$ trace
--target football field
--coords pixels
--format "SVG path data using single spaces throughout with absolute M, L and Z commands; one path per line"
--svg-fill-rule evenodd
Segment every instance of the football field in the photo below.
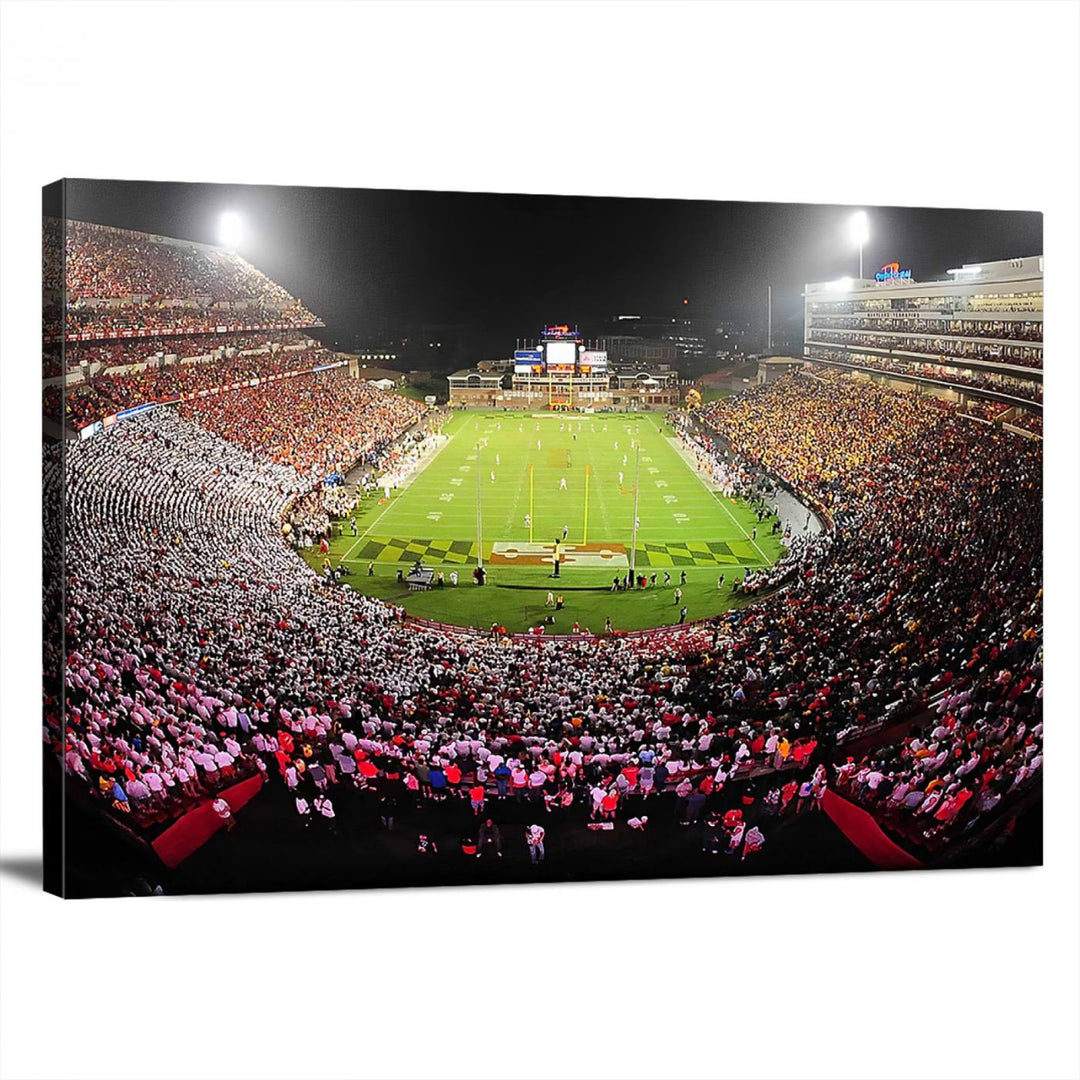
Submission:
M 508 413 L 476 410 L 454 413 L 442 430 L 447 439 L 419 472 L 386 500 L 381 493 L 365 500 L 357 514 L 355 536 L 351 522 L 341 522 L 331 546 L 332 560 L 345 559 L 353 587 L 399 602 L 421 617 L 486 627 L 496 620 L 520 631 L 544 618 L 547 591 L 554 586 L 573 595 L 558 614 L 555 632 L 567 632 L 573 620 L 600 631 L 609 612 L 617 629 L 629 629 L 677 621 L 681 604 L 691 620 L 731 607 L 730 583 L 747 569 L 771 565 L 781 554 L 779 539 L 748 507 L 711 490 L 660 414 Z M 458 586 L 411 594 L 395 580 L 398 566 L 410 567 L 417 559 L 449 576 L 456 569 Z M 635 479 L 639 485 L 635 566 L 639 573 L 657 574 L 657 586 L 634 594 L 610 593 L 612 580 L 629 570 L 634 525 Z M 549 578 L 554 540 L 563 542 L 564 558 L 558 583 Z M 479 590 L 472 584 L 472 572 L 481 551 L 489 585 Z M 663 589 L 665 571 L 670 575 L 666 604 L 656 594 Z M 672 595 L 680 582 L 684 593 L 677 604 Z

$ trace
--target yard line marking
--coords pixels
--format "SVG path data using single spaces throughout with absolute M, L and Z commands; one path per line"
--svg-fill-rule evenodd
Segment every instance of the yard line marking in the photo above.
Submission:
M 516 532 L 516 524 L 519 519 L 518 515 L 524 484 L 518 484 L 516 487 L 516 492 L 510 512 L 510 517 L 509 528 L 504 528 L 502 532 L 509 533 Z M 526 471 L 528 474 L 528 463 L 526 463 Z M 530 521 L 531 519 L 531 510 L 530 512 Z
M 357 539 L 350 547 L 342 558 L 348 561 L 352 553 L 369 534 L 374 527 L 389 510 L 395 504 L 393 500 L 389 500 L 387 505 L 379 515 L 372 521 L 367 530 L 357 538 Z
M 722 495 L 714 491 L 711 493 L 742 533 L 744 538 L 749 541 L 767 566 L 773 565 L 757 543 L 738 521 L 724 502 Z

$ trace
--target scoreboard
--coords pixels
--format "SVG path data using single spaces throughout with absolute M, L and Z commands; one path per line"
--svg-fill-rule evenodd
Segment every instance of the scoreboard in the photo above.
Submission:
M 545 359 L 547 370 L 552 373 L 573 373 L 576 368 L 578 345 L 574 340 L 555 340 L 544 342 Z
M 611 381 L 608 372 L 608 354 L 605 350 L 588 347 L 576 325 L 544 325 L 532 348 L 517 348 L 513 354 L 512 398 L 529 402 L 546 400 L 546 407 L 552 410 L 593 409 L 611 404 Z M 524 342 L 519 339 L 518 345 L 533 344 L 532 340 Z
M 513 373 L 520 376 L 545 377 L 555 377 L 556 381 L 572 381 L 577 376 L 606 377 L 608 369 L 608 355 L 606 351 L 586 348 L 578 328 L 563 324 L 545 326 L 541 332 L 537 345 L 532 348 L 517 348 L 513 354 Z

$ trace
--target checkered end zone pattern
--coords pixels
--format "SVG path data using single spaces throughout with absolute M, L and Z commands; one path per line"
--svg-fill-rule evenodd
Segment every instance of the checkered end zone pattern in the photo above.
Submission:
M 636 562 L 638 567 L 717 567 L 743 565 L 763 565 L 764 560 L 749 541 L 689 541 L 682 543 L 639 543 Z M 427 564 L 466 564 L 476 561 L 476 542 L 463 540 L 369 537 L 351 554 L 351 560 L 411 564 L 418 559 Z M 510 565 L 541 564 L 541 557 L 524 550 L 541 546 L 524 543 L 485 544 L 485 558 Z M 604 556 L 591 552 L 583 560 L 584 550 L 575 561 L 573 545 L 568 545 L 566 567 L 573 561 L 592 564 L 594 559 L 626 564 L 625 549 L 620 545 L 591 545 L 587 548 L 604 549 Z M 546 562 L 550 562 L 550 545 L 546 545 Z M 512 550 L 516 556 L 507 557 Z
M 639 545 L 636 562 L 637 566 L 666 567 L 708 567 L 764 564 L 763 558 L 749 541 L 689 541 L 684 543 L 673 543 L 669 544 L 651 543 Z
M 476 542 L 442 539 L 435 540 L 376 537 L 368 537 L 352 555 L 352 559 L 389 563 L 413 563 L 418 559 L 427 564 L 464 564 L 476 561 Z

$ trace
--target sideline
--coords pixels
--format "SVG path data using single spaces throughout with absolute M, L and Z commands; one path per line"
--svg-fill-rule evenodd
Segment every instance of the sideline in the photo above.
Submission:
M 435 459 L 453 440 L 455 436 L 447 436 L 446 441 L 437 446 L 434 450 L 417 462 L 417 467 L 406 476 L 398 486 L 399 494 L 403 493 L 406 488 L 427 469 Z M 398 495 L 388 500 L 387 505 L 369 525 L 367 529 L 358 537 L 341 558 L 345 561 L 349 560 L 353 552 L 396 503 Z
M 742 534 L 743 538 L 751 544 L 758 553 L 767 568 L 771 568 L 779 560 L 770 560 L 757 543 L 751 537 L 726 504 L 723 496 L 718 487 L 712 486 L 710 482 L 705 479 L 698 467 L 697 460 L 677 436 L 666 436 L 667 439 L 684 460 L 691 472 L 716 500 Z

